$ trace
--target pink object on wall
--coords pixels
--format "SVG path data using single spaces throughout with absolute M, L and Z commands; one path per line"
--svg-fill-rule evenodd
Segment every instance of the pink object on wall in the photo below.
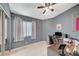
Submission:
M 79 17 L 77 17 L 76 20 L 76 31 L 79 31 Z

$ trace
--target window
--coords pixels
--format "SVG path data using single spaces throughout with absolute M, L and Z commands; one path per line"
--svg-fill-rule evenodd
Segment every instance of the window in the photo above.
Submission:
M 32 22 L 26 22 L 26 36 L 32 36 Z
M 32 36 L 32 22 L 23 21 L 23 35 L 24 37 L 28 36 Z
M 23 21 L 23 37 L 25 38 L 27 36 L 31 36 L 32 39 L 36 39 L 36 22 L 34 21 L 30 22 L 26 21 Z
M 23 37 L 26 37 L 26 32 L 27 34 L 26 27 L 26 23 L 27 22 L 23 21 Z

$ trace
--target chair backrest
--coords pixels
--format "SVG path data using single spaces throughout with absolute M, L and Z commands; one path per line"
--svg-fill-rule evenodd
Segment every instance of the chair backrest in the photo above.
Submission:
M 52 44 L 54 43 L 52 37 L 54 37 L 49 35 L 49 43 Z
M 65 34 L 65 38 L 69 38 L 68 34 Z

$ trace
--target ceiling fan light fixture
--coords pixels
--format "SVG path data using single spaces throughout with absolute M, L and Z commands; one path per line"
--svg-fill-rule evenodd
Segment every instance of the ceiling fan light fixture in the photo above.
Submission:
M 52 9 L 52 6 L 49 6 L 49 9 Z
M 56 4 L 57 3 L 51 3 L 53 4 L 49 3 L 45 3 L 45 6 L 39 6 L 36 8 L 43 8 L 44 9 L 43 14 L 45 14 L 45 12 L 50 10 L 51 11 L 53 12 L 54 10 L 52 6 Z
M 45 10 L 48 10 L 48 7 L 45 7 Z

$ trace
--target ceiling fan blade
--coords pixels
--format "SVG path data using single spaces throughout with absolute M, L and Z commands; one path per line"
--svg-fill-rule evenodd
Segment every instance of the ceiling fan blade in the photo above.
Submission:
M 45 6 L 49 5 L 47 4 L 49 3 L 45 3 Z
M 36 8 L 45 8 L 45 6 L 39 6 Z
M 44 10 L 43 14 L 47 11 L 45 10 Z
M 50 6 L 50 3 L 45 3 L 46 8 L 47 7 Z
M 55 5 L 57 3 L 53 3 L 50 5 Z
M 52 11 L 54 11 L 54 9 L 49 9 Z

